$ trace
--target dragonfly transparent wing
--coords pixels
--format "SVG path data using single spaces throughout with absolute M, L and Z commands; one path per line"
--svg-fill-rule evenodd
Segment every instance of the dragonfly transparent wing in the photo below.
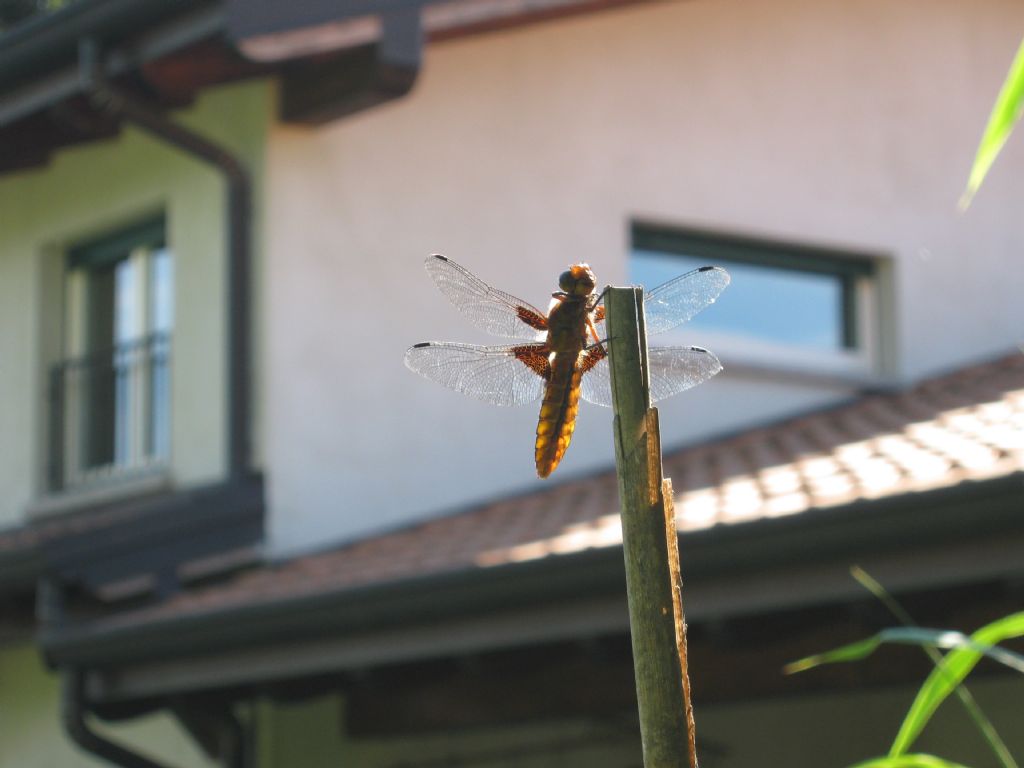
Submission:
M 705 308 L 714 302 L 730 282 L 729 273 L 718 267 L 706 266 L 683 274 L 645 293 L 644 307 L 647 334 L 655 334 L 670 330 L 688 321 Z M 596 324 L 598 336 L 604 338 L 606 334 L 605 324 L 602 320 Z
M 699 347 L 651 347 L 648 352 L 650 371 L 650 391 L 652 404 L 686 390 L 710 378 L 723 369 L 716 356 L 707 350 Z M 610 407 L 612 402 L 610 375 L 608 360 L 606 355 L 582 377 L 582 397 L 593 404 Z
M 646 295 L 644 303 L 647 333 L 652 334 L 667 331 L 689 320 L 702 310 L 714 302 L 730 282 L 730 276 L 725 270 L 717 267 L 701 267 L 671 280 L 653 289 Z
M 530 304 L 494 288 L 475 276 L 463 267 L 441 255 L 432 255 L 425 260 L 425 269 L 442 293 L 477 326 L 494 335 L 511 338 L 534 338 L 547 329 L 546 315 Z
M 505 406 L 525 404 L 540 399 L 545 386 L 547 366 L 547 347 L 543 344 L 525 344 L 505 346 L 482 346 L 443 342 L 428 342 L 413 346 L 405 353 L 405 364 L 411 370 L 448 388 L 495 405 Z

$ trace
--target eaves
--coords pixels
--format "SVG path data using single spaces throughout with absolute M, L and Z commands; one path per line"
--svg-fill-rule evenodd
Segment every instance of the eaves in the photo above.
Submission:
M 259 599 L 227 609 L 197 610 L 152 621 L 136 621 L 126 614 L 91 624 L 45 629 L 40 639 L 50 664 L 96 669 L 93 695 L 106 701 L 125 701 L 181 691 L 249 684 L 570 639 L 627 631 L 621 547 L 609 547 L 522 563 L 442 573 L 420 578 L 280 599 Z M 684 535 L 681 541 L 688 619 L 695 623 L 852 601 L 864 595 L 848 575 L 849 565 L 861 564 L 895 592 L 923 591 L 952 585 L 1019 581 L 1024 574 L 1024 519 L 1020 507 L 1024 473 L 899 497 L 865 501 L 794 517 L 717 527 Z
M 172 3 L 161 0 L 77 0 L 54 12 L 33 17 L 0 34 L 0 92 L 23 85 L 63 67 L 73 66 L 78 56 L 78 41 L 84 37 L 91 37 L 108 46 L 114 46 L 138 34 L 138 30 L 155 28 L 171 17 L 180 17 L 199 8 L 221 5 L 210 0 L 177 0 Z

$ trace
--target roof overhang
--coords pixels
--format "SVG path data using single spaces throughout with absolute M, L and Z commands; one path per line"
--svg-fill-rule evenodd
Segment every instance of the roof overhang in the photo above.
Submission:
M 97 702 L 127 702 L 191 691 L 248 685 L 553 642 L 621 633 L 628 630 L 621 547 L 610 547 L 527 562 L 434 575 L 430 577 L 206 611 L 200 607 L 185 615 L 138 623 L 124 617 L 44 632 L 41 639 L 47 657 L 53 665 L 91 668 L 90 697 Z M 854 601 L 863 595 L 846 570 L 857 563 L 896 593 L 911 593 L 953 585 L 1018 582 L 1023 574 L 1024 518 L 1020 513 L 1024 474 L 893 498 L 865 501 L 805 515 L 713 528 L 684 535 L 681 540 L 688 621 L 696 623 Z
M 187 105 L 203 87 L 247 77 L 281 76 L 281 118 L 286 121 L 313 124 L 335 119 L 407 94 L 419 71 L 423 42 L 627 4 L 626 0 L 427 0 L 307 0 L 285 3 L 261 0 L 78 0 L 57 11 L 30 19 L 0 34 L 0 173 L 41 165 L 60 147 L 112 137 L 120 130 L 120 123 L 95 109 L 77 61 L 85 40 L 99 50 L 101 77 L 163 109 Z
M 281 3 L 274 0 L 227 0 L 227 26 L 230 37 L 249 58 L 260 61 L 277 61 L 375 43 L 384 38 L 389 27 L 411 17 L 420 19 L 425 36 L 434 40 L 504 28 L 510 26 L 629 4 L 636 4 L 637 0 L 351 0 L 341 3 L 330 0 L 306 0 L 301 3 Z
M 34 591 L 41 579 L 53 579 L 94 601 L 104 602 L 170 592 L 185 584 L 257 562 L 264 535 L 264 490 L 261 476 L 251 475 L 236 483 L 227 482 L 178 492 L 160 492 L 116 502 L 103 501 L 90 508 L 76 506 L 73 511 L 36 518 L 28 524 L 0 535 L 0 596 Z
M 136 0 L 80 0 L 51 15 L 31 20 L 8 31 L 0 39 L 0 118 L 1 129 L 70 97 L 82 94 L 84 87 L 78 65 L 79 47 L 82 39 L 98 40 L 103 46 L 105 76 L 116 78 L 218 33 L 224 25 L 223 9 L 214 3 L 189 2 L 174 4 Z M 124 19 L 136 19 L 137 15 L 127 10 L 154 5 L 164 10 L 147 18 L 144 25 L 125 25 Z

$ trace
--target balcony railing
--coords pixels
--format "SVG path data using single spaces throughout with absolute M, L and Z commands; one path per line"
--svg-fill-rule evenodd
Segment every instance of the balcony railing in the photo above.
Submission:
M 52 491 L 93 483 L 156 466 L 167 460 L 170 444 L 170 336 L 165 333 L 156 333 L 56 364 L 50 369 L 50 397 L 49 484 Z

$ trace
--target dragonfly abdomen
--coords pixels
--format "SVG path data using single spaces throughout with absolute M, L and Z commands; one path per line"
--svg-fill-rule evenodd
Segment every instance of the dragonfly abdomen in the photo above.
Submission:
M 572 438 L 578 411 L 582 371 L 576 363 L 576 356 L 562 353 L 554 355 L 551 365 L 551 375 L 546 387 L 538 421 L 535 448 L 535 458 L 538 477 L 545 478 L 550 475 L 561 461 Z

